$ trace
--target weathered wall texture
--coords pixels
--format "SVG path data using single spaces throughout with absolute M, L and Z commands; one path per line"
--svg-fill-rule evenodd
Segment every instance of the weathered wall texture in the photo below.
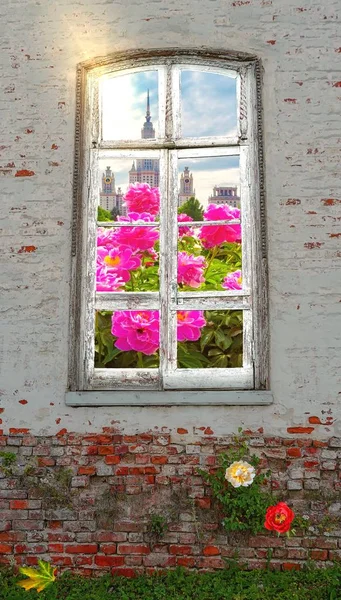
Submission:
M 2 332 L 1 343 L 1 407 L 4 433 L 11 428 L 28 428 L 32 433 L 53 434 L 63 428 L 75 432 L 100 431 L 103 426 L 115 423 L 130 432 L 152 428 L 210 426 L 216 433 L 225 434 L 241 425 L 256 429 L 262 425 L 269 434 L 288 435 L 287 427 L 308 426 L 316 439 L 338 434 L 340 427 L 336 419 L 341 390 L 338 371 L 341 340 L 340 313 L 340 246 L 341 230 L 340 169 L 341 43 L 338 31 L 338 1 L 299 0 L 185 1 L 116 2 L 97 0 L 35 2 L 31 0 L 8 0 L 0 6 L 1 50 L 1 232 L 2 236 L 1 277 Z M 270 283 L 271 383 L 275 401 L 271 407 L 257 408 L 121 408 L 74 409 L 64 407 L 67 373 L 71 203 L 75 99 L 75 75 L 77 62 L 117 50 L 166 46 L 223 48 L 257 53 L 264 65 L 264 112 Z
M 340 345 L 341 176 L 340 171 L 341 47 L 338 0 L 161 0 L 139 1 L 79 0 L 6 0 L 0 4 L 1 89 L 0 93 L 1 257 L 0 280 L 2 317 L 0 367 L 2 447 L 19 455 L 19 466 L 35 456 L 42 474 L 61 466 L 73 468 L 72 487 L 81 489 L 81 499 L 75 509 L 44 510 L 44 495 L 34 496 L 12 472 L 1 472 L 0 492 L 2 516 L 0 553 L 33 562 L 37 554 L 51 556 L 55 564 L 126 568 L 182 565 L 208 567 L 222 566 L 221 557 L 233 554 L 229 541 L 216 532 L 214 516 L 207 521 L 199 544 L 193 514 L 184 509 L 161 545 L 148 546 L 145 525 L 116 521 L 101 533 L 92 505 L 107 486 L 132 496 L 144 493 L 149 485 L 158 490 L 183 484 L 201 509 L 209 509 L 210 499 L 195 472 L 196 465 L 215 466 L 215 457 L 226 441 L 224 437 L 241 426 L 266 437 L 254 445 L 262 448 L 280 488 L 301 515 L 305 511 L 318 520 L 340 512 L 340 505 L 333 501 L 340 488 L 337 472 L 340 460 Z M 275 403 L 270 407 L 154 408 L 69 408 L 63 403 L 67 382 L 68 324 L 76 63 L 117 50 L 168 46 L 228 49 L 257 53 L 264 65 L 264 114 L 270 285 L 271 383 Z M 272 545 L 278 562 L 338 558 L 337 537 L 319 538 L 319 528 L 311 532 L 312 537 Z M 266 556 L 267 538 L 256 538 L 242 551 L 251 564 Z M 305 493 L 325 489 L 331 493 L 328 507 L 307 499 Z

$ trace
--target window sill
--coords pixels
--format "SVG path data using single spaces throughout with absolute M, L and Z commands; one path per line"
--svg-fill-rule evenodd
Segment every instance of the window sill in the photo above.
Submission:
M 243 391 L 186 391 L 92 391 L 66 392 L 66 405 L 75 407 L 80 406 L 177 406 L 181 405 L 194 406 L 214 405 L 227 406 L 239 405 L 242 406 L 248 406 L 269 405 L 273 403 L 273 395 L 271 391 L 264 390 L 258 391 L 253 390 Z

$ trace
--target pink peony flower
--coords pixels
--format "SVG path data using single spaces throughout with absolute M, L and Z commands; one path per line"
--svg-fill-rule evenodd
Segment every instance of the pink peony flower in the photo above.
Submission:
M 138 252 L 152 249 L 155 243 L 159 238 L 159 230 L 155 227 L 140 227 L 136 226 L 139 221 L 148 222 L 154 222 L 155 218 L 154 216 L 148 213 L 128 213 L 128 216 L 124 217 L 118 217 L 118 222 L 123 222 L 134 223 L 135 225 L 130 227 L 122 227 L 116 228 L 113 237 L 117 245 L 130 248 L 134 252 Z
M 186 285 L 193 288 L 198 288 L 205 280 L 203 276 L 203 271 L 206 265 L 204 256 L 195 256 L 191 254 L 187 254 L 186 252 L 178 252 L 178 278 L 177 276 L 178 283 Z
M 235 225 L 222 225 L 202 226 L 198 236 L 205 248 L 211 248 L 220 245 L 225 242 L 235 242 L 241 240 L 241 227 L 240 223 Z M 210 204 L 204 212 L 204 221 L 212 221 L 232 219 L 240 219 L 240 209 L 225 205 Z
M 134 255 L 131 249 L 127 247 L 119 248 L 117 247 L 109 249 L 106 247 L 97 247 L 97 265 L 100 267 L 105 267 L 107 272 L 114 274 L 121 278 L 125 282 L 129 281 L 130 277 L 129 271 L 135 270 L 141 266 L 141 260 L 138 256 Z
M 240 270 L 238 270 L 228 274 L 224 279 L 222 285 L 225 289 L 236 290 L 241 290 L 242 288 L 242 275 Z
M 151 188 L 149 184 L 145 183 L 137 183 L 131 185 L 125 195 L 124 198 L 128 211 L 132 211 L 138 213 L 148 212 L 154 215 L 158 214 L 160 206 L 160 194 L 158 188 Z
M 96 274 L 96 292 L 110 292 L 121 291 L 122 287 L 125 283 L 121 277 L 114 273 L 110 272 L 104 267 L 97 267 Z
M 115 311 L 112 316 L 112 325 L 111 334 L 117 338 L 114 344 L 118 349 L 125 351 L 133 350 L 148 355 L 154 354 L 159 347 L 159 311 Z
M 194 235 L 193 230 L 192 228 L 188 226 L 183 226 L 185 227 L 179 227 L 179 236 L 185 236 L 183 235 L 192 236 Z M 193 218 L 185 214 L 178 214 L 178 222 L 184 222 L 193 221 Z
M 112 248 L 114 244 L 113 241 L 114 229 L 107 228 L 103 227 L 99 227 L 98 229 L 97 227 L 97 247 L 99 247 L 104 246 L 108 248 Z
M 205 326 L 206 322 L 203 311 L 177 311 L 177 341 L 195 341 L 199 339 L 201 335 L 201 328 Z

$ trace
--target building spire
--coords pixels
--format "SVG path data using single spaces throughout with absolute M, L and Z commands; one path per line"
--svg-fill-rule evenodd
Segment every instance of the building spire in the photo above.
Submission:
M 145 122 L 141 131 L 141 135 L 142 139 L 151 139 L 155 138 L 155 132 L 151 119 L 150 109 L 150 105 L 149 88 L 147 91 L 147 96 L 146 113 Z
M 150 113 L 150 103 L 149 92 L 149 88 L 147 91 L 147 102 L 146 117 L 146 121 L 149 122 L 151 118 Z

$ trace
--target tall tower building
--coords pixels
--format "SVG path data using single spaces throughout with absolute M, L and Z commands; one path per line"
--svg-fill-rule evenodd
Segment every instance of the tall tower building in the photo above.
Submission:
M 193 176 L 190 172 L 188 167 L 185 167 L 183 172 L 180 177 L 180 190 L 178 198 L 178 206 L 180 207 L 191 197 L 195 196 L 195 190 L 193 186 Z
M 224 204 L 239 208 L 240 208 L 240 197 L 237 192 L 237 186 L 224 186 L 214 186 L 213 190 L 213 194 L 208 198 L 208 204 L 212 203 L 220 205 Z
M 151 159 L 147 158 L 145 159 L 138 159 L 132 163 L 132 167 L 129 173 L 129 185 L 137 182 L 142 183 L 148 183 L 152 187 L 159 187 L 159 159 Z
M 155 138 L 155 130 L 151 120 L 150 107 L 149 90 L 148 88 L 147 95 L 147 99 L 146 116 L 146 120 L 141 131 L 141 138 L 144 139 L 151 139 Z
M 102 188 L 100 192 L 100 206 L 106 210 L 110 212 L 115 208 L 117 209 L 120 215 L 125 214 L 125 209 L 123 206 L 123 194 L 120 186 L 116 192 L 115 178 L 114 174 L 109 166 L 108 166 L 102 176 Z
M 138 159 L 132 163 L 132 166 L 129 172 L 129 184 L 140 183 L 147 183 L 152 187 L 159 187 L 159 159 L 141 158 L 143 159 Z M 151 121 L 150 108 L 149 89 L 147 95 L 146 120 L 141 131 L 141 135 L 142 139 L 150 139 L 155 138 L 155 131 Z

